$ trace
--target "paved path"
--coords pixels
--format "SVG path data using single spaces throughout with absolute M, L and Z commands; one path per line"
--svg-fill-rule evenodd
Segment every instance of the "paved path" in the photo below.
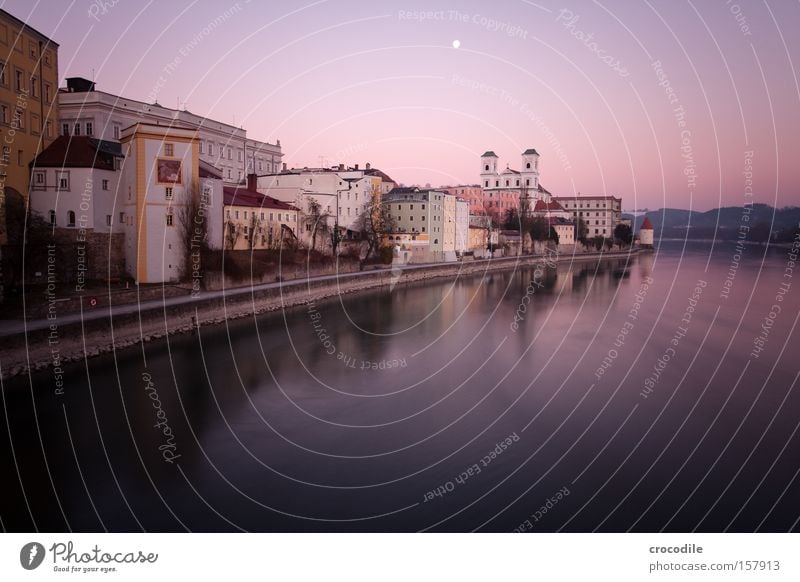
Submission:
M 328 280 L 345 280 L 372 275 L 378 272 L 392 272 L 387 268 L 382 268 L 350 273 L 327 275 L 281 282 L 267 283 L 251 286 L 231 288 L 215 291 L 204 291 L 194 296 L 190 295 L 149 300 L 141 302 L 96 308 L 82 313 L 78 312 L 58 316 L 58 325 L 61 326 L 111 317 L 116 317 L 128 314 L 172 307 L 222 298 L 232 298 L 261 291 L 283 287 L 292 288 Z M 493 259 L 484 259 L 466 262 L 430 263 L 401 267 L 402 272 L 435 268 L 444 268 L 459 265 L 463 266 L 496 263 L 512 263 L 541 259 L 540 255 L 524 255 Z M 28 333 L 47 329 L 52 322 L 46 318 L 24 322 L 19 320 L 0 322 L 0 338 Z M 561 259 L 572 258 L 576 259 L 593 258 L 617 258 L 627 256 L 628 252 L 616 254 L 577 253 L 573 255 L 562 255 Z

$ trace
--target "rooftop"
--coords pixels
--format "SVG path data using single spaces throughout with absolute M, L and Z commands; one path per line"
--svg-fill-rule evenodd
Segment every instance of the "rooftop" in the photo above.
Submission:
M 105 141 L 86 136 L 59 136 L 29 164 L 31 168 L 44 167 L 91 168 L 115 170 L 114 157 L 122 157 L 121 145 L 116 142 Z
M 224 206 L 240 206 L 295 211 L 299 210 L 295 206 L 278 200 L 274 198 L 249 189 L 243 186 L 225 186 L 223 188 Z

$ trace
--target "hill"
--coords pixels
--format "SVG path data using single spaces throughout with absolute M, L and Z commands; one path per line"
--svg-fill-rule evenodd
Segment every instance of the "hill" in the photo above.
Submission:
M 793 206 L 776 209 L 766 204 L 754 204 L 748 220 L 744 217 L 745 213 L 742 207 L 724 207 L 703 212 L 682 209 L 666 208 L 635 216 L 623 213 L 623 218 L 632 219 L 634 226 L 634 231 L 637 233 L 646 215 L 653 224 L 656 238 L 725 239 L 729 240 L 737 238 L 740 226 L 748 226 L 747 239 L 754 242 L 763 242 L 769 239 L 777 242 L 792 240 L 800 225 L 800 207 Z

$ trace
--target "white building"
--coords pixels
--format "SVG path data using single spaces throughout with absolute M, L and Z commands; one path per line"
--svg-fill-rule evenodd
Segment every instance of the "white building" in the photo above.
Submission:
M 95 83 L 81 78 L 67 78 L 67 87 L 58 91 L 59 121 L 59 132 L 63 135 L 88 136 L 110 141 L 120 141 L 123 129 L 139 122 L 170 127 L 190 128 L 197 131 L 199 158 L 220 169 L 225 183 L 241 183 L 249 173 L 276 172 L 280 169 L 282 154 L 279 139 L 275 144 L 249 139 L 244 129 L 182 110 L 172 109 L 162 106 L 157 103 L 149 104 L 96 90 Z
M 556 197 L 555 199 L 566 211 L 571 213 L 574 221 L 583 220 L 588 230 L 587 237 L 592 238 L 599 235 L 608 238 L 613 237 L 614 230 L 621 218 L 621 199 L 613 196 L 583 196 L 579 194 L 574 197 Z
M 60 228 L 77 228 L 107 233 L 111 232 L 115 222 L 115 203 L 123 155 L 119 143 L 108 142 L 86 137 L 71 138 L 62 136 L 58 138 L 31 162 L 31 194 L 30 199 L 31 211 L 44 217 L 52 226 Z
M 529 198 L 531 207 L 538 200 L 550 201 L 550 193 L 541 187 L 539 180 L 539 154 L 535 149 L 530 148 L 521 153 L 521 170 L 512 169 L 507 164 L 505 169 L 499 168 L 499 158 L 496 153 L 490 150 L 484 153 L 481 157 L 480 184 L 483 190 L 483 203 L 486 211 L 495 214 L 502 214 L 513 208 L 519 208 L 520 198 Z
M 139 123 L 121 131 L 120 138 L 125 159 L 120 176 L 116 207 L 125 237 L 125 255 L 127 271 L 139 283 L 158 283 L 178 280 L 183 271 L 185 242 L 182 238 L 178 215 L 186 204 L 191 189 L 198 188 L 205 215 L 210 221 L 210 235 L 213 239 L 211 246 L 219 249 L 221 243 L 222 203 L 222 181 L 205 172 L 201 178 L 198 137 L 196 130 L 171 128 L 158 125 Z
M 374 199 L 390 191 L 395 185 L 394 181 L 384 173 L 367 165 L 362 169 L 357 165 L 348 169 L 342 165 L 326 168 L 301 168 L 285 169 L 280 172 L 257 176 L 257 190 L 261 193 L 295 206 L 305 215 L 309 215 L 309 204 L 312 199 L 319 204 L 321 214 L 325 216 L 329 227 L 338 225 L 344 237 L 348 239 L 358 238 L 360 234 L 359 220 L 366 206 Z M 302 238 L 307 238 L 311 232 L 311 223 L 306 223 L 302 230 Z
M 456 197 L 455 206 L 455 251 L 459 256 L 468 251 L 469 245 L 469 230 L 470 220 L 469 216 L 470 202 L 462 198 Z

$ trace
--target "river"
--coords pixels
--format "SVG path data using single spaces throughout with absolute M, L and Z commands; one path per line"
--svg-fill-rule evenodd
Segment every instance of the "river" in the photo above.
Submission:
M 271 314 L 241 319 L 65 366 L 61 394 L 52 369 L 4 382 L 0 459 L 3 478 L 0 518 L 7 531 L 612 531 L 797 531 L 800 513 L 798 409 L 800 272 L 789 263 L 788 250 L 748 246 L 740 258 L 734 246 L 677 242 L 628 259 L 534 267 L 394 286 Z

